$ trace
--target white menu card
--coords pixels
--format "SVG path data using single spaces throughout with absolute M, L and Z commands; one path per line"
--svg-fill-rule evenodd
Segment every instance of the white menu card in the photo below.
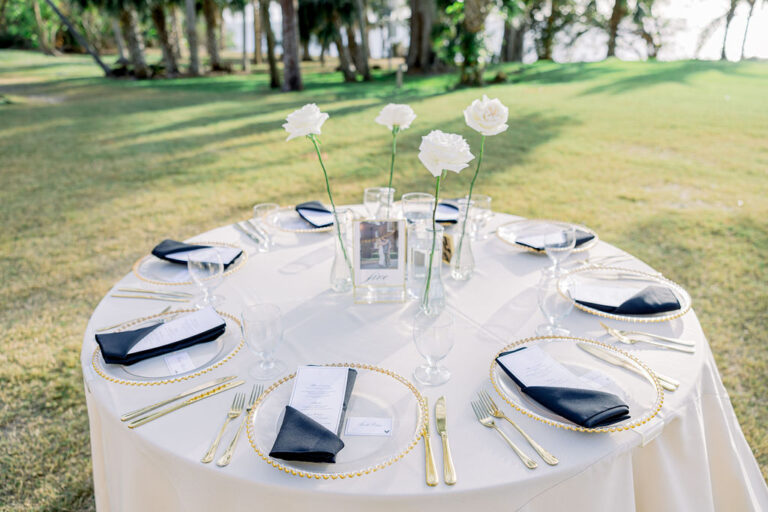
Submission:
M 162 325 L 152 331 L 129 350 L 128 354 L 154 349 L 165 345 L 177 342 L 213 329 L 221 325 L 225 325 L 225 321 L 211 306 L 188 314 L 166 322 Z
M 560 387 L 587 389 L 594 389 L 602 387 L 592 379 L 587 380 L 576 375 L 548 354 L 538 346 L 529 346 L 498 358 L 498 362 L 510 372 L 526 387 L 537 386 Z
M 316 421 L 334 433 L 338 432 L 339 425 L 341 420 L 346 392 L 349 369 L 345 367 L 303 366 L 298 368 L 289 405 Z
M 223 265 L 230 265 L 241 253 L 241 249 L 229 247 L 218 246 L 214 248 L 210 247 L 176 252 L 166 255 L 166 258 L 176 261 L 186 262 L 192 253 L 195 257 L 195 261 L 203 261 L 212 263 L 216 263 L 215 253 L 217 250 L 220 255 Z

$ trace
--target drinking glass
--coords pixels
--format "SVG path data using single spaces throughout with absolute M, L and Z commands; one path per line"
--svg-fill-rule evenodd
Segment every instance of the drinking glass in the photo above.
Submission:
M 258 203 L 253 208 L 253 223 L 256 227 L 259 240 L 259 252 L 267 252 L 274 247 L 271 230 L 268 220 L 270 216 L 275 214 L 279 210 L 280 206 L 275 203 Z
M 537 286 L 537 296 L 539 308 L 546 319 L 547 323 L 539 326 L 536 330 L 536 334 L 542 336 L 567 336 L 571 333 L 560 325 L 561 321 L 573 310 L 573 302 L 569 299 L 570 295 L 568 291 L 570 287 L 566 281 L 561 288 L 558 287 L 559 279 L 555 275 L 545 270 Z M 561 289 L 565 290 L 565 295 L 561 293 Z
M 433 195 L 425 193 L 414 192 L 404 194 L 401 198 L 401 203 L 404 215 L 409 224 L 425 224 L 431 219 L 435 203 L 435 199 Z
M 246 305 L 241 312 L 241 328 L 243 332 L 243 336 L 249 349 L 259 358 L 259 363 L 249 371 L 249 376 L 257 380 L 265 380 L 272 379 L 283 373 L 286 369 L 285 363 L 274 358 L 274 354 L 283 337 L 283 317 L 280 308 L 273 304 L 256 304 L 254 305 Z
M 441 360 L 447 356 L 454 344 L 454 319 L 450 311 L 444 310 L 438 315 L 430 315 L 420 310 L 416 315 L 413 326 L 413 337 L 417 349 L 427 362 L 417 367 L 414 372 L 414 378 L 423 385 L 434 386 L 443 384 L 450 379 L 450 371 L 438 364 Z
M 470 217 L 472 221 L 471 225 L 472 229 L 471 235 L 474 240 L 484 240 L 488 238 L 489 234 L 485 228 L 492 215 L 491 205 L 492 199 L 490 196 L 481 194 L 472 194 L 472 208 L 470 212 Z
M 575 246 L 575 226 L 565 223 L 554 223 L 552 231 L 545 235 L 543 245 L 546 253 L 552 263 L 551 272 L 557 278 L 561 273 L 561 264 L 569 257 Z
M 223 302 L 223 298 L 212 293 L 223 281 L 224 266 L 222 256 L 218 249 L 213 246 L 205 250 L 194 251 L 187 256 L 187 269 L 193 281 L 202 291 L 202 296 L 198 301 L 195 306 L 199 309 L 209 306 L 216 306 Z
M 389 217 L 394 199 L 394 189 L 386 187 L 374 187 L 364 189 L 364 205 L 370 218 L 376 218 L 382 215 Z

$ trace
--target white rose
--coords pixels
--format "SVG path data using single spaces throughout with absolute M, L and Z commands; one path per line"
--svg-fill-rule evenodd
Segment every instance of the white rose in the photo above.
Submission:
M 377 123 L 387 127 L 392 130 L 394 126 L 398 126 L 401 129 L 407 129 L 416 117 L 416 116 L 413 110 L 410 106 L 403 104 L 394 104 L 390 103 L 383 108 L 375 119 Z
M 294 138 L 312 134 L 321 135 L 321 126 L 330 116 L 326 113 L 322 113 L 316 104 L 307 104 L 300 109 L 295 111 L 287 116 L 286 122 L 282 127 L 289 133 L 288 141 Z
M 423 165 L 436 177 L 440 176 L 445 169 L 458 173 L 463 169 L 467 167 L 469 162 L 474 158 L 470 151 L 470 147 L 464 138 L 459 135 L 445 133 L 439 130 L 432 130 L 427 136 L 423 136 L 418 156 Z
M 493 136 L 504 131 L 509 127 L 506 123 L 508 119 L 508 108 L 501 103 L 498 99 L 490 99 L 484 94 L 482 99 L 473 101 L 471 105 L 464 110 L 465 121 L 468 126 L 485 136 Z

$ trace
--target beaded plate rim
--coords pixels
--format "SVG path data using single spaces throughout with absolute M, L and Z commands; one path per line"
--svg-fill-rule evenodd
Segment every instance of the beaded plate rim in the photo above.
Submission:
M 596 265 L 589 266 L 572 270 L 560 277 L 557 284 L 559 293 L 568 300 L 572 302 L 573 306 L 582 311 L 593 315 L 609 319 L 634 323 L 657 323 L 669 321 L 682 317 L 691 310 L 693 305 L 692 298 L 688 292 L 679 284 L 661 275 L 620 267 Z M 605 312 L 580 304 L 566 294 L 563 289 L 563 285 L 567 279 L 575 274 L 594 270 L 609 270 L 633 274 L 654 280 L 662 284 L 670 286 L 682 294 L 683 298 L 687 300 L 687 305 L 679 310 L 671 312 L 668 314 L 659 316 L 627 315 L 617 315 Z
M 593 235 L 593 239 L 573 249 L 571 253 L 578 253 L 587 251 L 596 245 L 599 241 L 599 236 L 596 231 L 584 225 L 565 221 L 561 221 L 550 219 L 531 219 L 525 218 L 504 223 L 497 227 L 494 232 L 497 238 L 506 244 L 518 248 L 523 251 L 538 254 L 545 254 L 545 251 L 521 245 L 510 241 L 502 237 L 499 230 L 504 227 L 513 224 L 532 221 L 541 222 L 565 223 L 570 224 L 577 228 L 581 229 Z
M 428 427 L 429 417 L 428 407 L 423 396 L 413 383 L 396 372 L 372 365 L 360 363 L 329 363 L 322 366 L 335 367 L 345 367 L 373 371 L 391 377 L 405 386 L 415 397 L 419 406 L 419 418 L 414 436 L 405 449 L 379 463 L 356 471 L 329 473 L 320 473 L 302 470 L 286 466 L 260 450 L 255 441 L 254 420 L 259 408 L 267 396 L 281 385 L 295 378 L 296 371 L 274 382 L 266 389 L 255 403 L 247 419 L 247 434 L 250 445 L 259 457 L 271 466 L 288 474 L 301 477 L 318 480 L 337 480 L 364 476 L 393 465 L 407 455 L 419 442 Z
M 304 234 L 319 233 L 323 233 L 331 231 L 334 225 L 327 226 L 322 228 L 305 228 L 289 229 L 279 225 L 272 219 L 272 215 L 268 215 L 266 221 L 270 226 L 283 232 L 290 233 Z M 275 215 L 280 212 L 286 211 L 295 213 L 295 206 L 293 205 L 279 208 L 273 215 Z M 297 217 L 298 213 L 296 213 Z
M 242 269 L 248 259 L 248 252 L 242 247 L 233 243 L 217 241 L 199 241 L 195 240 L 188 243 L 220 246 L 233 248 L 241 250 L 242 254 L 238 258 L 234 265 L 229 269 L 224 271 L 223 276 L 227 276 Z M 135 276 L 141 280 L 153 284 L 168 286 L 192 285 L 195 283 L 191 280 L 176 282 L 159 281 L 142 275 L 139 270 L 142 263 L 150 258 L 157 258 L 150 253 L 143 256 L 136 260 L 132 267 L 132 271 Z
M 107 381 L 123 385 L 136 386 L 154 386 L 172 384 L 189 380 L 212 371 L 222 366 L 234 357 L 244 346 L 245 342 L 242 337 L 231 352 L 211 365 L 189 374 L 171 378 L 163 378 L 156 380 L 129 380 L 116 378 L 106 374 L 100 363 L 100 348 L 97 343 L 91 358 L 91 365 L 94 371 L 101 377 Z M 133 326 L 154 318 L 158 318 L 174 314 L 198 311 L 195 309 L 179 309 L 152 315 L 136 319 L 124 325 L 114 332 L 119 332 Z M 233 315 L 217 310 L 217 313 L 232 320 L 239 326 L 241 325 L 239 319 Z
M 608 433 L 628 431 L 647 423 L 657 415 L 663 406 L 664 398 L 664 392 L 656 375 L 648 366 L 636 357 L 620 349 L 593 339 L 568 336 L 537 336 L 515 341 L 507 345 L 497 352 L 491 363 L 489 372 L 492 385 L 499 397 L 516 410 L 526 416 L 545 424 L 566 430 L 589 433 Z M 509 399 L 506 394 L 502 392 L 497 381 L 495 369 L 498 365 L 496 359 L 502 353 L 523 345 L 544 340 L 570 340 L 574 342 L 581 342 L 588 343 L 613 352 L 632 361 L 641 367 L 650 377 L 656 392 L 656 398 L 654 404 L 647 413 L 629 424 L 612 427 L 587 428 L 574 424 L 561 422 L 549 419 L 518 405 Z

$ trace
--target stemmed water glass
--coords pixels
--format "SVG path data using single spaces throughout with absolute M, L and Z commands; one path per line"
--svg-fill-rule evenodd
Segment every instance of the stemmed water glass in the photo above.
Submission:
M 404 194 L 401 198 L 401 203 L 404 215 L 408 222 L 412 224 L 426 224 L 431 218 L 433 212 L 435 200 L 434 196 L 428 193 L 413 192 Z
M 489 233 L 484 230 L 492 215 L 491 205 L 492 199 L 490 196 L 481 194 L 472 194 L 472 208 L 470 211 L 470 215 L 472 222 L 472 239 L 479 240 L 484 240 L 489 237 Z
M 552 263 L 551 272 L 554 277 L 559 277 L 561 273 L 561 264 L 568 258 L 575 247 L 575 243 L 576 239 L 574 226 L 566 223 L 553 223 L 553 230 L 545 235 L 543 244 L 544 250 Z
M 545 270 L 537 286 L 537 296 L 539 308 L 546 319 L 547 323 L 539 326 L 536 330 L 537 335 L 544 336 L 566 336 L 571 333 L 559 324 L 573 310 L 573 303 L 570 297 L 568 277 L 563 278 L 564 282 L 556 276 L 550 272 Z
M 273 304 L 256 304 L 254 305 L 245 305 L 241 313 L 241 327 L 247 346 L 259 359 L 259 363 L 249 371 L 249 376 L 257 380 L 267 380 L 278 376 L 284 372 L 286 368 L 285 363 L 274 358 L 274 354 L 283 337 L 283 317 L 280 308 Z
M 277 203 L 258 203 L 253 208 L 253 223 L 257 231 L 259 242 L 259 252 L 267 252 L 272 249 L 274 245 L 270 231 L 268 219 L 278 211 L 280 207 Z
M 434 386 L 440 385 L 448 381 L 451 375 L 449 371 L 438 363 L 447 356 L 454 344 L 454 318 L 450 312 L 444 310 L 438 315 L 429 315 L 420 310 L 415 317 L 413 327 L 413 337 L 417 349 L 427 362 L 417 367 L 414 372 L 414 378 L 423 385 Z
M 370 218 L 374 218 L 391 215 L 391 209 L 394 199 L 394 189 L 386 187 L 373 187 L 364 189 L 364 195 L 363 202 Z
M 201 289 L 202 295 L 195 306 L 199 309 L 210 306 L 216 306 L 223 302 L 223 298 L 217 295 L 213 295 L 213 291 L 223 282 L 224 266 L 222 257 L 220 251 L 215 247 L 211 247 L 206 249 L 195 251 L 189 254 L 187 258 L 187 268 L 193 282 Z

